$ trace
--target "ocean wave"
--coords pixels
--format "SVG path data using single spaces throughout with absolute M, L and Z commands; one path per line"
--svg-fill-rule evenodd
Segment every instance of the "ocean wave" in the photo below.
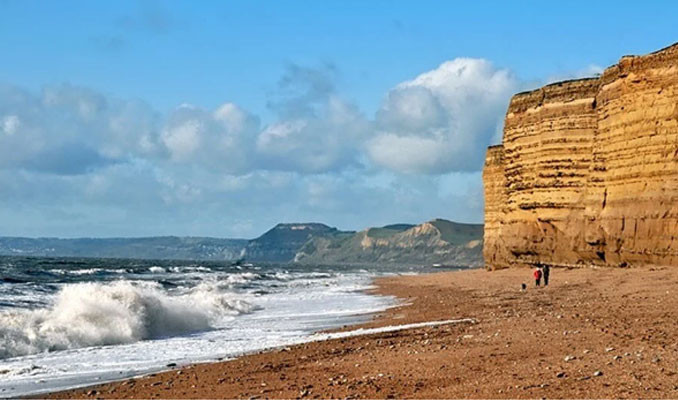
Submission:
M 67 273 L 74 275 L 90 275 L 99 273 L 103 271 L 101 268 L 90 268 L 86 269 L 71 270 Z
M 281 281 L 294 281 L 299 279 L 316 280 L 333 278 L 336 277 L 336 274 L 324 272 L 291 272 L 286 270 L 284 271 L 280 271 L 272 274 L 272 278 Z
M 51 269 L 47 272 L 54 274 L 63 275 L 74 275 L 78 276 L 83 275 L 91 275 L 106 271 L 100 268 L 88 268 L 86 269 Z
M 206 273 L 213 272 L 212 269 L 202 266 L 175 266 L 169 268 L 169 271 L 175 273 Z
M 263 277 L 259 274 L 248 272 L 244 272 L 242 273 L 231 273 L 226 277 L 226 281 L 230 284 L 241 284 L 260 279 Z
M 250 312 L 256 309 L 250 304 L 209 284 L 200 285 L 180 295 L 168 295 L 159 283 L 122 281 L 110 283 L 79 283 L 64 286 L 57 295 L 54 304 L 48 308 L 33 310 L 10 310 L 0 312 L 0 359 L 45 352 L 85 347 L 132 343 L 142 340 L 181 335 L 210 330 L 219 319 L 226 316 Z

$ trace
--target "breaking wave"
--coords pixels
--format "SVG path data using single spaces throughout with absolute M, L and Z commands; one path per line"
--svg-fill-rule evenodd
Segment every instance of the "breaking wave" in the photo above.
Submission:
M 217 288 L 207 285 L 200 285 L 180 295 L 169 295 L 159 283 L 149 282 L 118 281 L 111 283 L 81 283 L 66 285 L 59 292 L 53 305 L 48 308 L 34 310 L 0 311 L 0 359 L 59 350 L 96 346 L 132 343 L 142 340 L 181 335 L 210 330 L 215 322 L 225 316 L 251 312 L 255 308 L 247 302 L 233 298 L 233 293 L 225 293 Z

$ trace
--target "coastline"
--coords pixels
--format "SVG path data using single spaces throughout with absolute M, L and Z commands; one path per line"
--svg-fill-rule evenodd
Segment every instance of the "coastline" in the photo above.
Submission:
M 678 329 L 678 300 L 673 294 L 678 278 L 678 271 L 670 268 L 649 268 L 617 269 L 586 268 L 553 270 L 551 286 L 535 290 L 528 268 L 496 271 L 472 270 L 377 278 L 375 294 L 397 296 L 403 304 L 377 314 L 370 322 L 341 330 L 365 329 L 450 319 L 473 318 L 477 322 L 433 326 L 312 342 L 244 356 L 230 361 L 192 365 L 179 369 L 101 385 L 36 396 L 54 398 L 377 398 L 404 397 L 429 398 L 471 397 L 478 398 L 593 397 L 675 397 L 678 393 L 678 343 L 673 338 Z M 522 282 L 528 283 L 528 291 L 519 290 Z

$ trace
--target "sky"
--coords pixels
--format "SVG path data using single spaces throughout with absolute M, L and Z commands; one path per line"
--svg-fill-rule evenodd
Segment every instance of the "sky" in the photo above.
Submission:
M 478 223 L 483 221 L 482 164 L 486 147 L 501 141 L 502 122 L 511 94 L 560 80 L 594 75 L 626 55 L 648 53 L 678 41 L 678 2 L 653 1 L 639 7 L 621 2 L 296 1 L 64 1 L 0 0 L 0 236 L 110 237 L 177 235 L 254 238 L 279 222 L 321 222 L 351 231 L 393 223 L 419 223 L 435 218 Z

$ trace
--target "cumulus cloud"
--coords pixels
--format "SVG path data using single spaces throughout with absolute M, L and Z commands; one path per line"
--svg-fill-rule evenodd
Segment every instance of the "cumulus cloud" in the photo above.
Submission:
M 313 68 L 290 65 L 281 79 L 269 106 L 277 118 L 263 127 L 258 118 L 232 102 L 226 102 L 212 111 L 184 103 L 163 117 L 142 102 L 117 100 L 86 88 L 68 85 L 47 87 L 38 95 L 10 86 L 0 87 L 0 141 L 2 156 L 0 167 L 18 167 L 62 174 L 75 174 L 136 158 L 162 163 L 197 166 L 225 173 L 240 174 L 258 170 L 291 171 L 310 174 L 344 170 L 348 168 L 383 168 L 401 173 L 438 174 L 453 171 L 472 171 L 481 169 L 483 151 L 500 129 L 507 100 L 518 84 L 508 71 L 495 68 L 486 60 L 461 58 L 444 63 L 437 68 L 396 86 L 388 92 L 379 110 L 373 118 L 366 117 L 356 106 L 342 98 L 336 91 L 337 70 L 331 64 Z
M 332 64 L 313 67 L 290 65 L 272 94 L 268 105 L 274 118 L 265 122 L 230 100 L 212 109 L 184 103 L 162 115 L 141 101 L 120 100 L 87 88 L 70 85 L 48 86 L 38 93 L 12 86 L 0 85 L 0 186 L 9 189 L 0 192 L 0 218 L 10 221 L 1 234 L 30 234 L 75 235 L 91 233 L 92 222 L 96 222 L 96 235 L 153 234 L 184 234 L 230 236 L 255 236 L 279 221 L 317 220 L 348 229 L 395 222 L 418 222 L 439 216 L 474 222 L 482 217 L 479 173 L 485 148 L 500 129 L 508 98 L 518 84 L 508 71 L 496 68 L 483 59 L 456 59 L 391 88 L 376 113 L 367 115 L 337 91 L 338 72 Z M 8 218 L 1 210 L 15 210 L 21 205 L 21 218 Z M 41 219 L 49 219 L 51 224 L 40 224 Z
M 335 91 L 333 82 L 335 71 L 332 66 L 324 66 L 320 68 L 307 68 L 296 66 L 290 66 L 278 85 L 282 96 L 269 105 L 278 115 L 278 119 L 263 130 L 257 138 L 256 148 L 262 162 L 262 167 L 268 169 L 291 170 L 315 173 L 352 167 L 357 164 L 361 144 L 369 133 L 370 123 L 355 106 L 341 99 Z
M 184 161 L 190 159 L 201 145 L 201 133 L 204 129 L 203 125 L 198 121 L 194 120 L 188 120 L 164 130 L 162 136 L 162 140 L 169 151 L 172 159 L 176 161 Z
M 20 126 L 21 122 L 17 115 L 6 115 L 2 120 L 1 124 L 3 133 L 8 136 L 11 136 L 15 134 Z
M 86 88 L 68 85 L 46 87 L 38 94 L 17 87 L 0 85 L 0 168 L 33 170 L 56 174 L 77 174 L 84 173 L 116 163 L 125 163 L 135 159 L 144 159 L 156 163 L 191 164 L 224 172 L 237 173 L 256 168 L 255 141 L 260 129 L 259 119 L 232 103 L 226 103 L 212 111 L 184 104 L 163 117 L 142 101 L 125 101 L 112 98 Z
M 475 171 L 481 168 L 485 149 L 496 137 L 501 128 L 505 109 L 510 97 L 516 90 L 518 83 L 509 71 L 495 68 L 490 62 L 482 59 L 459 58 L 442 64 L 436 69 L 422 74 L 410 81 L 401 83 L 389 92 L 376 116 L 376 135 L 366 143 L 367 152 L 375 163 L 391 170 L 407 173 L 437 174 L 453 171 Z
M 83 173 L 102 166 L 122 161 L 131 154 L 145 154 L 152 151 L 156 126 L 157 116 L 149 107 L 140 102 L 113 100 L 88 89 L 66 85 L 47 87 L 40 93 L 36 94 L 14 86 L 2 85 L 0 89 L 0 116 L 1 128 L 4 135 L 0 135 L 0 168 L 18 168 L 33 169 L 58 174 L 72 174 Z
M 186 164 L 195 164 L 219 171 L 234 173 L 242 173 L 256 167 L 256 157 L 254 153 L 254 142 L 260 126 L 259 119 L 232 103 L 224 103 L 213 112 L 189 105 L 182 105 L 171 112 L 159 137 L 171 161 Z

